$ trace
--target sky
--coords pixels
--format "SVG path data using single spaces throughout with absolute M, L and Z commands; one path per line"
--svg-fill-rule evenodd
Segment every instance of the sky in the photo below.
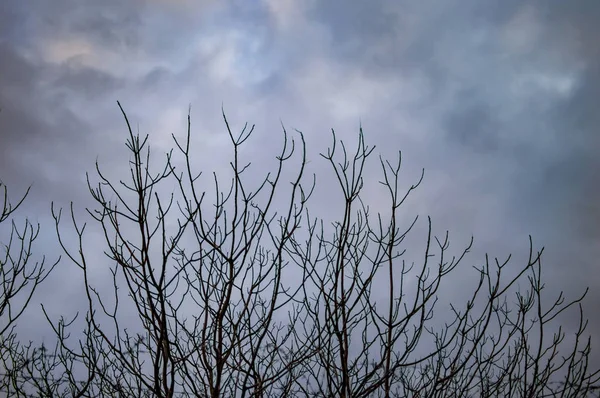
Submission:
M 72 200 L 79 211 L 91 203 L 85 182 L 85 171 L 93 172 L 96 160 L 113 176 L 126 169 L 128 157 L 123 145 L 128 133 L 116 101 L 120 101 L 136 129 L 148 135 L 157 152 L 171 148 L 171 134 L 185 134 L 187 112 L 191 109 L 193 141 L 198 147 L 197 163 L 210 170 L 231 155 L 220 109 L 238 130 L 247 122 L 257 127 L 245 155 L 259 167 L 280 148 L 282 126 L 305 133 L 310 159 L 323 187 L 334 178 L 318 155 L 330 144 L 332 127 L 342 139 L 354 143 L 361 125 L 368 144 L 376 145 L 375 153 L 391 159 L 402 149 L 404 165 L 403 180 L 408 185 L 425 169 L 425 180 L 404 209 L 408 217 L 431 215 L 437 233 L 448 230 L 459 248 L 473 235 L 476 243 L 468 262 L 481 265 L 484 253 L 503 258 L 512 253 L 515 270 L 525 262 L 530 234 L 536 248 L 545 247 L 543 266 L 549 297 L 563 289 L 572 299 L 589 286 L 585 307 L 600 364 L 600 318 L 594 315 L 600 304 L 600 133 L 600 116 L 596 102 L 600 97 L 600 3 L 592 0 L 546 1 L 487 0 L 407 1 L 390 0 L 350 1 L 236 0 L 232 1 L 186 0 L 82 0 L 3 0 L 0 8 L 0 177 L 15 198 L 32 185 L 31 194 L 16 216 L 27 217 L 43 226 L 35 252 L 54 258 L 59 254 L 50 211 L 50 201 L 65 207 Z M 56 314 L 71 311 L 81 292 L 74 267 L 63 261 L 36 297 L 36 305 L 25 315 L 26 329 L 33 336 L 45 326 L 37 302 L 50 303 Z M 333 212 L 337 208 L 320 198 L 312 206 Z M 564 325 L 574 325 L 575 316 L 564 316 Z M 367 193 L 377 206 L 378 193 Z M 375 182 L 377 169 L 367 176 Z

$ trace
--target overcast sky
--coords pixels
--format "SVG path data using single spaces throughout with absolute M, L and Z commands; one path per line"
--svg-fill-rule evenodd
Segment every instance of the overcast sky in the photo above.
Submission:
M 354 143 L 361 123 L 368 143 L 377 146 L 376 152 L 388 158 L 403 150 L 406 182 L 417 180 L 421 168 L 426 168 L 425 182 L 405 209 L 408 215 L 432 215 L 436 231 L 449 230 L 458 246 L 475 235 L 475 250 L 468 262 L 480 265 L 484 251 L 503 258 L 512 251 L 516 268 L 524 263 L 530 233 L 537 248 L 545 246 L 544 270 L 550 293 L 563 288 L 571 297 L 591 287 L 586 303 L 598 357 L 600 348 L 600 274 L 600 114 L 597 101 L 600 97 L 600 3 L 592 0 L 505 1 L 459 0 L 436 1 L 248 0 L 226 1 L 149 0 L 145 1 L 2 0 L 0 8 L 0 176 L 15 197 L 33 183 L 32 194 L 19 214 L 42 223 L 43 231 L 36 253 L 58 254 L 49 211 L 50 200 L 65 205 L 72 199 L 80 209 L 87 205 L 85 171 L 92 171 L 96 159 L 110 171 L 126 171 L 128 157 L 122 148 L 128 132 L 116 103 L 119 99 L 139 132 L 149 134 L 153 146 L 167 150 L 171 133 L 184 134 L 188 107 L 191 103 L 192 129 L 201 163 L 208 167 L 230 155 L 221 114 L 221 105 L 235 128 L 256 123 L 256 133 L 246 155 L 256 163 L 275 155 L 281 138 L 281 124 L 305 132 L 312 162 L 321 162 L 317 154 L 329 145 L 331 127 L 344 139 Z M 74 267 L 63 264 L 37 299 L 54 303 L 58 313 L 82 292 L 71 279 Z M 323 172 L 321 185 L 334 175 Z M 37 315 L 28 314 L 33 329 Z

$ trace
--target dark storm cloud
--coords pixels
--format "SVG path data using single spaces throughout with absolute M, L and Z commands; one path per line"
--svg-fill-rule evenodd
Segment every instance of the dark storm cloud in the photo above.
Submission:
M 27 100 L 24 93 L 30 93 L 34 91 L 36 86 L 35 82 L 38 76 L 37 72 L 34 67 L 27 62 L 23 57 L 19 56 L 14 49 L 6 43 L 0 42 L 0 57 L 2 61 L 0 64 L 0 107 L 3 111 L 1 118 L 7 123 L 6 118 L 14 118 L 15 113 L 21 113 L 27 105 Z M 7 124 L 4 124 L 4 128 L 0 137 L 0 143 L 1 147 L 6 149 L 18 136 L 16 132 L 11 128 L 6 128 Z M 39 130 L 31 125 L 25 127 L 24 132 L 34 131 Z M 24 122 L 28 122 L 21 114 L 20 119 Z M 9 122 L 10 125 L 16 124 L 17 120 Z
M 463 145 L 466 151 L 489 152 L 500 162 L 520 162 L 525 168 L 530 165 L 543 174 L 545 168 L 554 168 L 555 164 L 567 164 L 577 172 L 563 173 L 562 182 L 547 182 L 545 188 L 539 186 L 540 178 L 534 179 L 536 188 L 549 191 L 570 185 L 574 191 L 584 192 L 574 186 L 591 187 L 589 174 L 583 170 L 594 170 L 594 157 L 586 152 L 598 147 L 597 130 L 600 124 L 595 102 L 599 94 L 598 61 L 590 56 L 598 57 L 598 45 L 591 39 L 599 33 L 594 22 L 600 14 L 600 5 L 594 2 L 548 2 L 532 4 L 518 1 L 506 2 L 475 2 L 463 1 L 445 5 L 422 2 L 417 5 L 381 1 L 368 5 L 343 6 L 334 2 L 320 3 L 313 11 L 318 20 L 329 29 L 335 43 L 332 47 L 336 55 L 369 71 L 384 72 L 391 75 L 401 73 L 412 66 L 422 71 L 433 84 L 436 95 L 431 99 L 435 102 L 446 96 L 450 100 L 441 108 L 440 121 L 443 135 L 435 137 L 441 145 Z M 501 34 L 511 34 L 511 21 L 527 11 L 533 15 L 540 31 L 531 51 L 520 54 L 507 53 L 500 45 Z M 543 79 L 542 73 L 557 72 L 547 80 L 559 79 L 561 74 L 578 73 L 577 67 L 580 61 L 587 64 L 585 72 L 574 78 L 575 90 L 567 94 L 548 92 L 535 79 Z M 524 85 L 528 92 L 520 98 L 511 85 Z M 527 180 L 533 176 L 527 170 L 521 175 L 514 175 L 516 182 L 525 175 Z M 566 195 L 562 194 L 553 195 L 559 207 Z M 521 71 L 526 72 L 524 83 L 515 83 L 521 76 Z M 472 44 L 480 35 L 483 44 Z M 402 26 L 414 26 L 404 32 Z
M 31 196 L 49 199 L 75 199 L 85 189 L 76 189 L 84 180 L 86 170 L 92 169 L 96 155 L 108 149 L 111 135 L 122 122 L 115 102 L 131 83 L 120 76 L 139 52 L 140 33 L 143 29 L 138 9 L 132 3 L 125 7 L 121 2 L 103 3 L 90 2 L 83 8 L 79 1 L 33 2 L 26 10 L 19 1 L 3 2 L 2 36 L 0 42 L 0 125 L 2 129 L 0 136 L 0 147 L 3 154 L 0 163 L 3 178 L 21 186 L 35 185 Z M 85 56 L 95 56 L 94 51 L 110 50 L 97 56 L 99 61 L 113 62 L 116 67 L 114 71 L 86 60 Z M 103 114 L 109 108 L 115 117 L 110 119 Z M 136 96 L 124 95 L 125 99 Z M 83 55 L 78 55 L 78 51 L 84 51 Z
M 395 32 L 395 28 L 400 20 L 397 15 L 392 15 L 389 8 L 391 3 L 387 1 L 380 1 L 374 7 L 373 3 L 365 2 L 356 2 L 350 5 L 346 2 L 342 0 L 333 0 L 335 1 L 321 2 L 312 10 L 317 20 L 323 24 L 331 28 L 332 37 L 335 42 L 343 45 L 335 48 L 343 53 L 349 49 L 345 46 L 355 43 L 374 43 L 387 37 L 393 36 Z
M 93 147 L 88 145 L 94 141 L 91 135 L 93 127 L 84 120 L 85 115 L 77 115 L 69 106 L 72 101 L 87 102 L 90 107 L 108 90 L 117 86 L 115 80 L 103 74 L 84 67 L 69 67 L 57 68 L 51 65 L 32 63 L 4 42 L 0 47 L 0 105 L 3 109 L 0 113 L 0 143 L 2 180 L 20 189 L 33 184 L 32 201 L 36 196 L 57 199 L 64 194 L 69 195 L 71 191 L 69 187 L 73 181 L 81 181 L 84 175 L 82 169 L 86 161 L 86 152 L 80 149 Z M 87 168 L 94 163 L 88 162 Z
M 498 149 L 499 141 L 497 134 L 501 131 L 502 127 L 496 120 L 493 110 L 490 105 L 483 102 L 474 94 L 472 90 L 466 90 L 457 95 L 456 108 L 447 114 L 445 124 L 447 128 L 448 137 L 445 138 L 452 143 L 456 143 L 471 148 L 476 151 L 485 153 L 493 152 Z
M 119 48 L 123 47 L 134 48 L 139 42 L 141 20 L 139 19 L 141 5 L 136 1 L 128 2 L 111 1 L 98 2 L 90 1 L 59 0 L 51 2 L 41 1 L 34 2 L 35 6 L 29 9 L 27 20 L 32 33 L 39 36 L 47 34 L 54 36 L 62 36 L 75 35 L 89 39 L 98 44 Z
M 573 242 L 582 239 L 597 248 L 600 234 L 600 218 L 599 214 L 600 192 L 598 181 L 600 138 L 600 118 L 597 111 L 597 101 L 600 96 L 600 46 L 590 38 L 600 35 L 600 29 L 596 22 L 600 16 L 600 6 L 597 2 L 577 1 L 567 5 L 563 2 L 553 2 L 553 7 L 547 7 L 542 13 L 549 38 L 543 44 L 542 50 L 560 52 L 564 57 L 582 65 L 577 83 L 568 96 L 553 103 L 545 114 L 536 116 L 547 119 L 549 131 L 538 131 L 536 139 L 531 144 L 529 153 L 525 154 L 529 159 L 522 159 L 525 164 L 529 164 L 534 171 L 523 175 L 530 182 L 520 181 L 519 188 L 529 185 L 527 191 L 532 213 L 538 215 L 538 221 L 542 224 L 557 220 L 561 226 L 575 234 Z M 548 138 L 552 139 L 553 152 L 547 153 L 540 149 L 544 145 L 537 145 Z
M 0 65 L 0 102 L 2 109 L 0 116 L 0 123 L 2 130 L 0 137 L 0 145 L 3 154 L 1 162 L 3 173 L 10 169 L 9 176 L 13 179 L 21 178 L 27 180 L 33 178 L 32 174 L 43 173 L 44 168 L 32 169 L 36 166 L 23 156 L 24 152 L 44 148 L 48 148 L 48 144 L 53 142 L 58 144 L 67 139 L 69 128 L 80 128 L 76 121 L 64 114 L 57 103 L 46 103 L 43 98 L 46 94 L 41 87 L 41 82 L 43 71 L 31 64 L 12 48 L 5 44 L 0 44 L 0 55 L 3 61 Z M 54 125 L 56 118 L 61 119 L 61 126 Z
M 57 69 L 51 82 L 53 89 L 71 96 L 75 97 L 79 100 L 95 102 L 112 96 L 117 90 L 126 88 L 128 83 L 122 79 L 114 77 L 107 73 L 83 65 L 79 65 L 75 62 L 68 62 Z

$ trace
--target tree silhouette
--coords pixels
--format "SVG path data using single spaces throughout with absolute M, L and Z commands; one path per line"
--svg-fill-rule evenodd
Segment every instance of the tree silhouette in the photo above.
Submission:
M 147 140 L 134 133 L 120 104 L 128 129 L 127 148 L 131 154 L 128 179 L 111 180 L 97 164 L 98 183 L 87 182 L 96 206 L 88 210 L 90 222 L 102 229 L 104 258 L 100 260 L 85 242 L 86 224 L 78 220 L 71 204 L 69 223 L 79 239 L 69 240 L 64 233 L 63 211 L 53 208 L 57 234 L 65 255 L 83 274 L 87 312 L 84 318 L 49 319 L 57 338 L 54 348 L 29 348 L 20 354 L 26 359 L 3 388 L 8 396 L 247 397 L 586 397 L 595 391 L 600 372 L 588 368 L 590 345 L 580 298 L 568 301 L 560 294 L 546 299 L 542 278 L 541 251 L 534 251 L 531 239 L 529 257 L 514 275 L 506 277 L 508 262 L 486 257 L 484 265 L 473 270 L 479 277 L 464 304 L 445 304 L 438 300 L 444 278 L 462 266 L 473 242 L 453 256 L 448 235 L 434 237 L 431 218 L 424 221 L 427 231 L 420 264 L 406 260 L 407 238 L 419 221 L 418 217 L 402 227 L 398 210 L 424 177 L 403 191 L 399 184 L 401 156 L 394 162 L 380 158 L 382 185 L 388 194 L 388 213 L 372 215 L 363 195 L 365 166 L 373 153 L 360 130 L 356 151 L 350 152 L 332 130 L 332 143 L 322 160 L 336 178 L 339 190 L 341 218 L 331 224 L 310 214 L 308 206 L 317 182 L 315 175 L 306 177 L 306 148 L 303 133 L 283 131 L 283 147 L 276 157 L 276 167 L 257 184 L 246 182 L 252 165 L 242 160 L 241 149 L 255 130 L 246 126 L 236 135 L 223 115 L 233 151 L 228 184 L 221 175 L 212 174 L 212 196 L 192 162 L 199 152 L 192 149 L 190 116 L 185 141 L 174 139 L 174 147 L 157 170 Z M 566 310 L 579 311 L 580 323 L 570 341 L 562 328 L 551 329 L 551 322 Z M 111 287 L 96 281 L 92 275 L 99 266 L 110 265 Z M 436 310 L 452 319 L 439 322 Z
M 57 264 L 59 260 L 47 267 L 44 256 L 40 261 L 34 261 L 32 250 L 35 241 L 39 234 L 40 228 L 39 224 L 34 225 L 26 218 L 21 226 L 13 219 L 14 214 L 24 201 L 29 193 L 30 189 L 14 204 L 10 202 L 7 186 L 0 181 L 0 196 L 2 200 L 0 207 L 0 224 L 3 228 L 8 221 L 8 231 L 2 230 L 7 233 L 8 239 L 1 245 L 0 260 L 0 391 L 8 390 L 11 378 L 26 358 L 22 356 L 25 346 L 18 341 L 15 329 L 17 321 L 23 314 L 30 302 L 36 289 L 42 283 Z

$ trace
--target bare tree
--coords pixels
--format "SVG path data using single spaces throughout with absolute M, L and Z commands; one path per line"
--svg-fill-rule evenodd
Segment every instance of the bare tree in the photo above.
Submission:
M 403 192 L 399 185 L 401 156 L 395 164 L 381 158 L 382 185 L 389 197 L 389 213 L 372 216 L 363 199 L 365 165 L 374 150 L 366 145 L 361 129 L 357 149 L 351 154 L 332 131 L 333 145 L 322 156 L 336 177 L 344 201 L 340 203 L 341 218 L 330 227 L 323 218 L 311 217 L 307 205 L 315 187 L 317 176 L 305 177 L 306 153 L 303 134 L 295 130 L 293 137 L 283 128 L 283 147 L 276 157 L 277 167 L 256 183 L 247 182 L 251 165 L 243 160 L 240 149 L 254 131 L 246 126 L 236 135 L 223 115 L 233 152 L 230 181 L 224 184 L 222 175 L 212 174 L 213 196 L 206 190 L 202 174 L 194 172 L 190 120 L 185 141 L 176 140 L 159 169 L 151 161 L 148 138 L 134 134 L 122 108 L 129 134 L 130 168 L 127 180 L 113 181 L 97 166 L 98 184 L 87 181 L 96 207 L 87 211 L 92 222 L 102 230 L 105 258 L 99 259 L 84 241 L 86 224 L 78 221 L 72 204 L 69 218 L 78 239 L 70 242 L 61 228 L 62 211 L 53 209 L 60 246 L 83 275 L 87 312 L 80 332 L 77 319 L 50 321 L 58 338 L 54 350 L 30 349 L 27 363 L 21 370 L 21 384 L 11 390 L 15 396 L 256 397 L 586 397 L 595 391 L 600 372 L 589 368 L 590 345 L 580 298 L 567 302 L 561 294 L 547 299 L 541 277 L 541 251 L 535 253 L 531 239 L 529 258 L 514 276 L 505 277 L 507 261 L 486 258 L 485 265 L 473 271 L 480 277 L 464 305 L 441 304 L 438 299 L 443 278 L 461 267 L 473 242 L 452 256 L 448 234 L 441 238 L 433 236 L 431 219 L 426 220 L 426 242 L 418 264 L 408 260 L 406 238 L 418 222 L 417 217 L 402 229 L 399 209 L 424 176 Z M 579 311 L 581 321 L 574 336 L 551 326 L 554 319 L 569 309 Z M 111 287 L 93 278 L 105 264 L 109 264 Z M 451 319 L 438 320 L 435 311 L 441 311 Z
M 14 380 L 14 376 L 24 361 L 23 352 L 24 346 L 18 340 L 15 331 L 17 320 L 21 317 L 31 300 L 36 289 L 46 278 L 59 261 L 46 267 L 45 258 L 38 261 L 33 260 L 32 248 L 40 230 L 39 224 L 34 225 L 26 218 L 20 227 L 13 217 L 14 213 L 22 204 L 29 193 L 29 189 L 14 205 L 9 199 L 7 187 L 0 180 L 0 196 L 2 200 L 0 207 L 0 223 L 4 227 L 8 222 L 8 229 L 0 231 L 6 234 L 6 241 L 2 243 L 2 251 L 0 255 L 0 391 L 7 390 Z

